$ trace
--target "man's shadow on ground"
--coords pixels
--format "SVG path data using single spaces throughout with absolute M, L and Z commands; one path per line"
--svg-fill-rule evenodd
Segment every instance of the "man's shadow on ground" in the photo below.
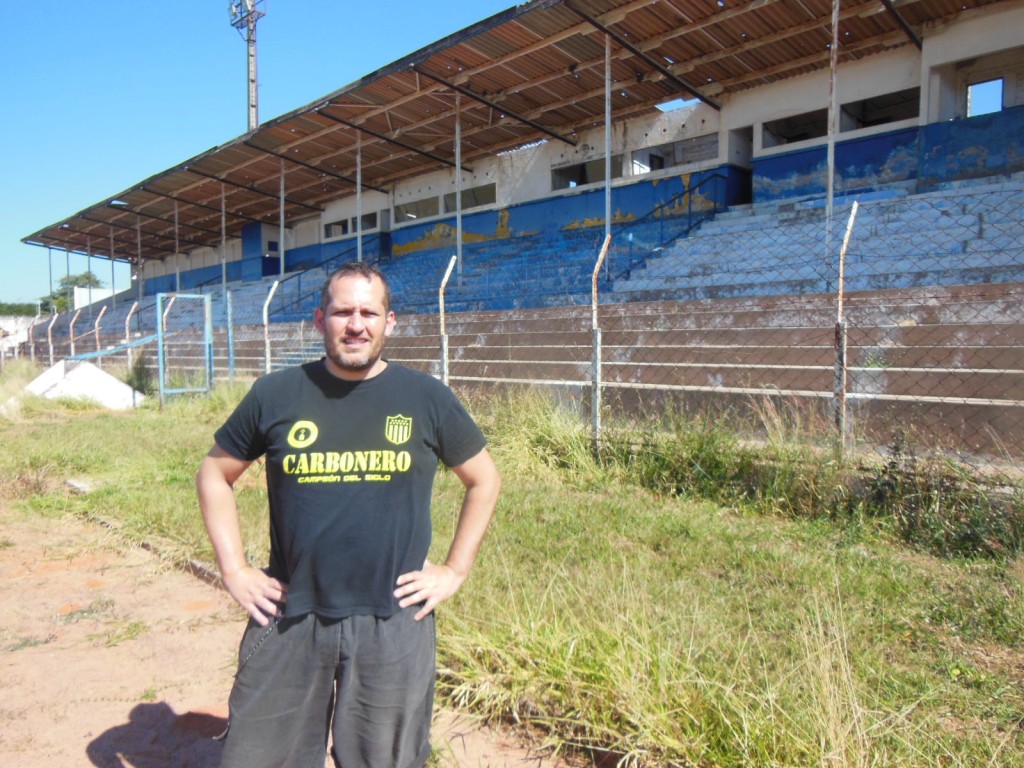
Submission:
M 108 729 L 88 744 L 87 754 L 92 764 L 98 768 L 216 768 L 220 760 L 223 745 L 217 738 L 226 730 L 227 722 L 225 718 L 201 712 L 189 712 L 179 715 L 166 702 L 137 704 L 130 712 L 128 722 Z

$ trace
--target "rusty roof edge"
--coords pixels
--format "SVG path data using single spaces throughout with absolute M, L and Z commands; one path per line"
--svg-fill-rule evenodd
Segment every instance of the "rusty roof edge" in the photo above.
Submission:
M 318 99 L 270 121 L 262 126 L 277 125 L 297 116 L 331 105 L 333 101 L 339 97 L 394 74 L 406 73 L 413 65 L 420 63 L 436 54 L 529 13 L 564 4 L 562 0 L 533 0 L 533 2 L 523 3 L 502 11 L 419 49 L 344 86 Z
M 317 109 L 331 104 L 333 100 L 390 76 L 407 72 L 416 64 L 423 62 L 446 50 L 533 12 L 540 12 L 566 5 L 564 0 L 533 0 L 509 8 L 445 37 L 370 73 L 356 81 L 310 103 L 263 123 L 255 129 L 204 151 L 182 162 L 150 176 L 122 191 L 109 195 L 73 214 L 61 218 L 20 240 L 24 244 L 38 245 L 40 240 L 57 240 L 62 226 L 76 219 L 84 220 L 89 213 L 107 205 L 112 201 L 137 191 L 159 194 L 174 200 L 173 195 L 155 192 L 149 188 L 152 184 L 180 173 L 187 173 L 188 166 L 195 166 L 225 150 L 234 148 L 266 154 L 263 150 L 247 146 L 246 142 L 265 131 L 277 128 L 298 117 L 315 113 Z M 880 0 L 880 10 L 884 11 L 885 0 Z M 618 0 L 617 5 L 625 5 L 627 0 Z M 1015 0 L 1007 0 L 1008 5 Z
M 298 116 L 313 112 L 318 108 L 330 104 L 333 99 L 393 74 L 407 71 L 412 64 L 530 12 L 560 5 L 563 0 L 534 0 L 502 11 L 424 47 L 341 88 L 323 97 L 263 123 L 255 129 L 206 150 L 175 165 L 154 174 L 129 187 L 54 222 L 21 239 L 22 243 L 33 244 L 40 239 L 47 237 L 47 233 L 76 218 L 82 218 L 89 212 L 131 192 L 145 190 L 148 185 L 177 173 L 186 172 L 189 165 L 194 165 L 219 152 L 235 146 L 246 146 L 246 142 L 265 129 L 272 128 Z

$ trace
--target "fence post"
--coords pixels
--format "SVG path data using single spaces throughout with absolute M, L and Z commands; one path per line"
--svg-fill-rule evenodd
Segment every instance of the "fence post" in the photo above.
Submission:
M 267 298 L 264 303 L 262 313 L 264 331 L 265 353 L 265 372 L 270 374 L 272 365 L 271 360 L 271 346 L 269 328 L 269 305 L 279 285 L 279 281 L 275 280 L 270 289 Z
M 48 364 L 51 368 L 54 364 L 54 354 L 52 328 L 54 324 L 59 316 L 59 313 L 55 313 L 47 327 L 48 349 Z
M 611 234 L 606 234 L 605 238 L 592 274 L 592 325 L 593 339 L 592 362 L 592 450 L 597 457 L 601 432 L 601 331 L 598 320 L 598 277 L 601 266 L 607 254 L 611 240 Z
M 135 300 L 125 319 L 125 325 L 124 342 L 127 346 L 130 341 L 130 324 L 132 318 L 138 310 L 139 302 Z M 133 348 L 129 346 L 126 349 L 127 366 L 130 370 L 133 365 L 134 359 Z
M 28 328 L 27 339 L 29 347 L 30 359 L 33 364 L 35 362 L 34 329 L 40 319 L 40 315 L 38 313 Z
M 452 256 L 450 260 L 442 280 L 439 290 L 439 310 L 441 349 L 442 380 L 446 387 L 449 383 L 449 372 L 448 339 L 446 331 L 445 318 L 445 303 L 444 296 L 446 287 L 454 267 L 458 259 L 458 254 Z
M 846 404 L 847 364 L 847 325 L 844 313 L 844 286 L 846 254 L 858 209 L 858 203 L 854 200 L 839 257 L 838 271 L 837 316 L 835 328 L 834 414 L 839 454 L 845 451 L 847 431 Z
M 203 301 L 204 321 L 204 343 L 206 378 L 206 385 L 209 391 L 214 385 L 214 377 L 215 373 L 214 364 L 214 345 L 212 315 L 212 300 L 208 293 L 202 296 Z
M 229 290 L 225 292 L 226 333 L 228 369 L 229 380 L 234 380 L 235 376 L 234 334 L 233 331 L 233 291 Z
M 81 313 L 81 309 L 78 309 L 72 318 L 69 325 L 69 340 L 70 356 L 75 356 L 75 347 L 74 326 Z
M 102 318 L 107 310 L 107 305 L 104 305 L 101 310 L 95 321 L 94 326 L 95 352 L 100 352 L 100 327 Z M 102 368 L 102 356 L 97 356 L 97 363 L 98 367 Z
M 166 369 L 165 352 L 166 322 L 166 312 L 162 312 L 162 305 L 165 297 L 164 293 L 158 293 L 154 307 L 157 333 L 158 363 L 159 401 L 159 407 L 162 412 L 165 402 L 165 389 L 164 385 Z M 174 298 L 173 294 L 167 310 L 173 304 Z
M 847 348 L 847 327 L 844 319 L 839 319 L 835 325 L 834 341 L 835 355 L 834 384 L 834 417 L 837 445 L 841 455 L 844 451 L 846 440 L 846 396 L 847 362 L 846 358 Z
M 157 321 L 165 334 L 167 331 L 167 318 L 171 309 L 175 303 L 177 296 L 176 294 L 171 294 L 165 310 L 161 314 L 158 310 L 158 316 Z

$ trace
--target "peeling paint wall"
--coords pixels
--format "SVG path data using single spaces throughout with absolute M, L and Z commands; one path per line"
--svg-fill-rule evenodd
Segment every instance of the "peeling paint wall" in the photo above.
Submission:
M 917 175 L 918 135 L 917 128 L 838 143 L 835 148 L 835 187 L 837 194 L 859 191 L 872 191 L 881 186 L 915 179 Z M 783 154 L 776 154 L 754 160 L 753 183 L 753 198 L 756 203 L 789 198 L 796 200 L 822 196 L 826 192 L 827 174 L 827 147 L 819 146 Z
M 924 191 L 944 182 L 1014 173 L 1024 171 L 1024 105 L 1010 110 L 956 121 L 931 124 L 922 128 L 920 143 L 922 148 L 919 163 L 919 190 Z
M 840 195 L 896 187 L 911 192 L 928 190 L 942 183 L 1024 172 L 1024 2 L 1016 0 L 969 13 L 955 21 L 922 29 L 923 51 L 907 45 L 878 56 L 843 64 L 837 76 L 837 101 L 847 107 L 876 99 L 917 98 L 917 106 L 874 121 L 847 114 L 835 143 L 835 192 Z M 790 131 L 786 137 L 768 136 L 765 125 L 827 109 L 831 75 L 823 71 L 734 94 L 723 101 L 721 113 L 699 102 L 675 111 L 631 119 L 613 126 L 610 151 L 622 159 L 622 175 L 612 181 L 612 219 L 617 225 L 636 220 L 701 181 L 720 173 L 722 188 L 707 186 L 676 206 L 705 205 L 710 198 L 729 205 L 821 197 L 826 191 L 827 135 Z M 605 224 L 604 187 L 585 174 L 581 186 L 553 191 L 553 170 L 602 161 L 605 153 L 605 132 L 602 124 L 572 135 L 573 145 L 551 138 L 494 156 L 464 159 L 459 183 L 463 190 L 494 184 L 494 204 L 462 212 L 465 245 L 540 235 L 551 238 L 555 248 L 562 233 L 594 232 L 599 237 Z M 430 174 L 397 183 L 389 192 L 364 191 L 361 211 L 378 213 L 379 229 L 363 235 L 363 257 L 374 262 L 456 245 L 454 214 L 444 213 L 444 196 L 456 192 L 456 169 L 443 166 Z M 326 239 L 324 225 L 349 220 L 357 214 L 355 195 L 328 202 L 322 214 L 296 224 L 286 232 L 286 272 L 306 269 L 329 259 L 356 256 L 357 240 L 353 234 Z M 174 291 L 177 268 L 184 288 L 220 280 L 222 269 L 218 248 L 202 248 L 189 255 L 146 266 L 145 293 Z M 277 228 L 253 224 L 227 246 L 227 280 L 254 281 L 279 269 L 276 259 L 265 259 Z M 990 78 L 1003 79 L 1003 112 L 965 119 L 967 86 Z M 416 220 L 397 221 L 395 208 L 426 199 L 436 202 L 435 210 Z M 680 151 L 657 171 L 653 154 Z M 686 155 L 689 147 L 693 158 L 682 165 L 671 165 Z M 562 183 L 580 180 L 563 176 Z
M 605 218 L 604 189 L 599 188 L 569 193 L 504 208 L 463 215 L 463 242 L 468 244 L 540 235 L 551 238 L 553 244 L 559 243 L 561 233 L 593 230 L 597 238 L 603 237 Z M 738 202 L 748 184 L 746 172 L 742 169 L 728 167 L 700 173 L 690 173 L 614 187 L 612 195 L 612 217 L 615 224 L 632 222 L 660 208 L 659 215 L 680 216 L 691 210 L 699 211 L 711 207 L 717 199 L 718 205 Z M 418 225 L 404 227 L 392 233 L 393 252 L 396 257 L 443 247 L 456 247 L 454 216 Z M 698 190 L 691 198 L 684 194 L 688 188 Z
M 838 195 L 873 191 L 907 181 L 908 192 L 923 192 L 944 183 L 1024 172 L 1024 106 L 1001 112 L 836 143 L 835 191 Z M 754 161 L 753 194 L 755 202 L 804 199 L 822 196 L 826 191 L 826 146 L 812 148 L 759 158 Z

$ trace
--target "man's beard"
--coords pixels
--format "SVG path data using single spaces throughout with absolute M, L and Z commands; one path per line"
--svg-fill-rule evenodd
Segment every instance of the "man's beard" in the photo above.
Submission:
M 344 340 L 329 340 L 325 335 L 324 344 L 326 356 L 341 370 L 357 372 L 364 371 L 373 367 L 381 357 L 384 343 L 373 340 L 367 346 L 366 357 L 362 358 L 363 352 L 353 353 L 345 352 Z

